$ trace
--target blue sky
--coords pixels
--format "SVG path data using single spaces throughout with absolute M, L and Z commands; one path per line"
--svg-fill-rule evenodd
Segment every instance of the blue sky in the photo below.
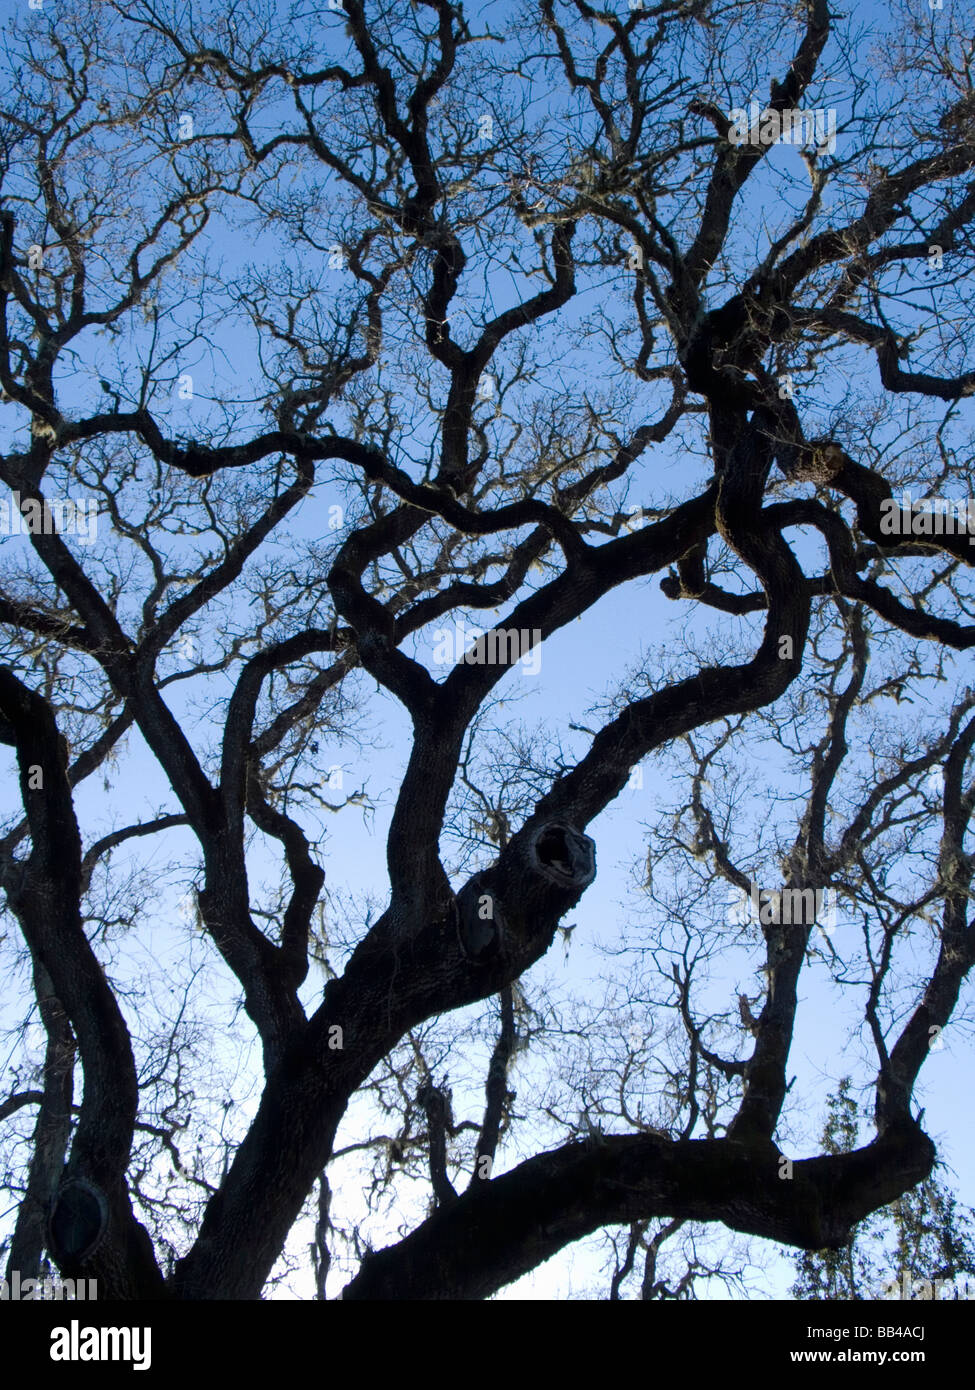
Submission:
M 234 1114 L 245 1114 L 256 1100 L 259 1054 L 246 1019 L 234 1006 L 236 996 L 193 924 L 192 904 L 183 908 L 198 856 L 190 836 L 178 831 L 165 839 L 121 852 L 112 862 L 116 874 L 128 867 L 145 881 L 146 904 L 136 930 L 110 932 L 106 949 L 142 1059 L 148 1068 L 162 1023 L 176 1016 L 181 1001 L 169 978 L 191 969 L 199 1056 L 211 1049 L 216 1074 L 234 1100 Z M 516 669 L 500 685 L 498 719 L 546 735 L 559 730 L 567 747 L 582 753 L 589 739 L 568 725 L 596 725 L 591 706 L 612 696 L 624 671 L 645 668 L 652 676 L 682 644 L 734 631 L 748 651 L 758 625 L 697 613 L 662 597 L 656 576 L 611 593 L 583 618 L 546 642 L 537 678 Z M 530 998 L 595 1000 L 612 968 L 625 983 L 630 957 L 612 959 L 621 942 L 660 944 L 672 924 L 633 884 L 633 867 L 642 863 L 660 811 L 681 796 L 668 760 L 651 757 L 644 766 L 642 786 L 629 789 L 588 828 L 597 845 L 598 877 L 572 915 L 575 927 L 566 950 L 560 937 L 525 985 Z M 362 920 L 366 894 L 382 903 L 385 872 L 384 836 L 408 750 L 408 724 L 402 710 L 361 673 L 354 678 L 362 703 L 362 747 L 321 736 L 317 768 L 322 784 L 340 767 L 336 799 L 364 787 L 373 803 L 368 813 L 354 807 L 320 817 L 322 861 L 327 869 L 325 922 L 337 933 L 348 919 Z M 797 1077 L 779 1139 L 784 1151 L 798 1158 L 817 1152 L 825 1099 L 846 1073 L 866 1087 L 874 1070 L 858 1014 L 831 989 L 822 961 L 806 970 L 788 1075 Z M 160 417 L 172 430 L 192 432 L 210 398 L 234 390 L 243 398 L 258 375 L 253 346 L 230 316 L 207 326 L 205 340 L 170 365 L 169 395 L 161 388 Z M 975 1206 L 975 1117 L 958 1099 L 967 1095 L 971 1032 L 952 1027 L 925 1067 L 916 1095 L 961 1200 Z M 164 778 L 136 735 L 129 737 L 118 767 L 90 780 L 76 794 L 79 817 L 89 837 L 173 804 Z M 751 190 L 736 228 L 736 251 L 749 265 L 767 243 L 764 228 L 794 192 L 801 165 L 796 150 L 778 149 Z M 310 545 L 331 546 L 344 532 L 332 528 L 332 507 L 349 505 L 344 486 L 328 469 L 271 548 L 280 561 Z M 672 497 L 689 495 L 708 475 L 707 463 L 667 444 L 643 460 L 626 504 L 664 505 Z M 844 390 L 871 395 L 878 389 L 873 361 L 849 353 L 828 366 L 802 403 L 808 435 L 828 426 Z M 565 1252 L 504 1296 L 563 1295 L 595 1278 L 596 1258 L 591 1241 L 580 1256 Z M 215 222 L 210 246 L 231 278 L 281 253 L 274 236 L 243 234 L 230 223 Z M 204 747 L 229 688 L 224 677 L 169 688 L 169 699 Z M 757 740 L 753 742 L 756 786 L 751 815 L 788 824 L 787 798 L 797 789 Z M 63 388 L 64 404 L 79 410 L 98 396 L 97 375 L 111 370 L 111 340 L 90 343 Z M 731 1001 L 741 987 L 753 993 L 752 958 L 737 950 L 721 954 L 709 986 Z M 596 305 L 618 302 L 622 293 L 616 270 L 591 274 L 585 292 L 562 320 L 575 328 Z M 556 335 L 561 364 L 549 376 L 553 389 L 581 392 L 594 371 L 583 349 L 564 351 Z M 768 1292 L 782 1296 L 792 1279 L 791 1265 L 756 1241 Z M 529 284 L 498 270 L 490 274 L 485 287 L 495 309 L 504 308 Z M 380 1241 L 411 1206 L 421 1216 L 426 1195 L 416 1185 L 401 1208 L 370 1218 L 370 1229 Z M 479 1117 L 474 1051 L 469 1075 L 451 1076 L 465 1119 Z M 112 570 L 124 548 L 106 527 L 91 561 Z M 355 1210 L 360 1199 L 353 1174 L 337 1186 L 336 1215 Z M 27 551 L 25 537 L 0 538 L 0 561 L 16 566 Z M 276 875 L 276 860 L 255 845 L 253 884 Z M 532 1123 L 501 1156 L 502 1164 L 532 1150 Z M 412 446 L 419 453 L 429 443 L 435 424 L 418 413 Z M 227 617 L 217 615 L 197 633 L 204 655 Z M 857 10 L 863 24 L 888 22 L 887 6 L 870 5 Z M 428 628 L 414 644 L 418 659 L 433 663 L 432 632 Z M 841 914 L 835 941 L 841 955 L 856 929 Z M 1 423 L 15 440 L 27 421 L 12 409 Z M 366 1114 L 355 1107 L 339 1141 L 349 1143 Z M 193 377 L 193 399 L 181 400 L 175 381 L 188 371 Z M 799 544 L 811 572 L 819 566 L 812 539 Z M 6 1027 L 15 1025 L 17 999 L 11 995 L 1 1016 Z M 236 422 L 241 429 L 256 424 L 257 412 L 243 408 Z M 310 1000 L 322 979 L 314 970 L 305 989 Z M 245 611 L 246 594 L 230 609 L 235 620 Z M 16 1036 L 8 1038 L 8 1057 L 16 1055 Z M 491 8 L 500 23 L 510 7 Z M 827 94 L 842 108 L 843 92 Z M 714 303 L 727 292 L 716 283 Z M 444 854 L 457 851 L 445 836 Z

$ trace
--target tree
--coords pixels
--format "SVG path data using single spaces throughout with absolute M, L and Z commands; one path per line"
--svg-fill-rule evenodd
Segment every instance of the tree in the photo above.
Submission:
M 931 1298 L 939 1280 L 952 1291 L 959 1276 L 975 1274 L 975 1249 L 971 1209 L 963 1208 L 944 1183 L 931 1176 L 895 1202 L 868 1217 L 856 1227 L 843 1250 L 804 1252 L 796 1258 L 797 1279 L 792 1291 L 797 1299 L 850 1300 L 874 1299 L 894 1281 L 901 1295 L 904 1289 L 912 1290 L 920 1282 L 923 1295 Z M 822 1133 L 822 1146 L 825 1153 L 850 1152 L 858 1142 L 859 1128 L 856 1102 L 850 1094 L 850 1078 L 843 1078 L 837 1093 L 830 1098 L 828 1118 Z
M 487 1297 L 594 1231 L 637 1233 L 613 1273 L 612 1295 L 662 1232 L 728 1229 L 805 1250 L 843 1250 L 856 1224 L 929 1178 L 936 1153 L 912 1098 L 930 1049 L 965 1021 L 963 991 L 975 954 L 969 915 L 975 702 L 960 661 L 973 642 L 968 521 L 975 134 L 964 14 L 896 6 L 871 33 L 821 0 L 499 5 L 348 0 L 314 14 L 261 0 L 226 5 L 68 4 L 19 15 L 6 28 L 0 227 L 0 371 L 6 428 L 0 739 L 15 756 L 20 797 L 0 842 L 7 970 L 24 1008 L 9 1028 L 13 1084 L 1 1104 L 6 1182 L 18 1201 L 8 1268 L 97 1279 L 101 1297 L 252 1298 L 313 1261 L 317 1290 L 350 1298 Z M 803 980 L 839 999 L 874 1095 L 874 1135 L 861 1147 L 791 1160 L 799 1113 L 788 1069 Z M 540 972 L 574 909 L 611 918 L 600 819 L 647 775 L 654 804 L 626 933 L 609 942 L 610 980 L 574 1000 Z M 580 681 L 570 715 L 523 721 L 517 685 L 571 645 Z M 352 817 L 382 816 L 386 857 L 348 894 L 342 878 Z M 592 655 L 617 595 L 628 596 L 629 663 L 602 671 Z M 397 723 L 388 804 L 364 775 L 386 719 Z M 846 937 L 823 922 L 827 892 L 844 907 Z M 611 683 L 587 715 L 579 707 L 595 677 Z

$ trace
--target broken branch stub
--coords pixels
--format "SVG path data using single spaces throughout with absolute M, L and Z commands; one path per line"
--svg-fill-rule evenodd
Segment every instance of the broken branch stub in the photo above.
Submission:
M 492 959 L 502 948 L 505 932 L 505 920 L 498 897 L 487 888 L 482 878 L 478 874 L 467 883 L 456 898 L 458 934 L 462 950 L 469 959 L 482 962 Z
M 549 881 L 568 891 L 577 892 L 588 886 L 595 877 L 595 845 L 593 840 L 566 822 L 545 823 L 532 834 L 529 845 L 529 862 L 534 870 Z
M 100 1188 L 85 1179 L 71 1179 L 62 1185 L 55 1199 L 49 1222 L 50 1250 L 60 1262 L 65 1260 L 80 1263 L 90 1257 L 100 1244 L 108 1224 L 109 1212 L 107 1199 Z
M 457 930 L 462 951 L 468 959 L 483 963 L 496 957 L 504 948 L 508 924 L 505 901 L 511 904 L 510 920 L 517 923 L 522 912 L 521 895 L 526 886 L 525 867 L 536 883 L 555 886 L 564 893 L 577 896 L 593 881 L 596 871 L 594 841 L 566 822 L 554 821 L 539 826 L 529 836 L 526 854 L 523 850 L 516 865 L 509 865 L 503 885 L 505 900 L 488 883 L 486 875 L 476 874 L 461 890 L 456 899 Z M 519 895 L 519 905 L 515 905 L 514 892 Z

